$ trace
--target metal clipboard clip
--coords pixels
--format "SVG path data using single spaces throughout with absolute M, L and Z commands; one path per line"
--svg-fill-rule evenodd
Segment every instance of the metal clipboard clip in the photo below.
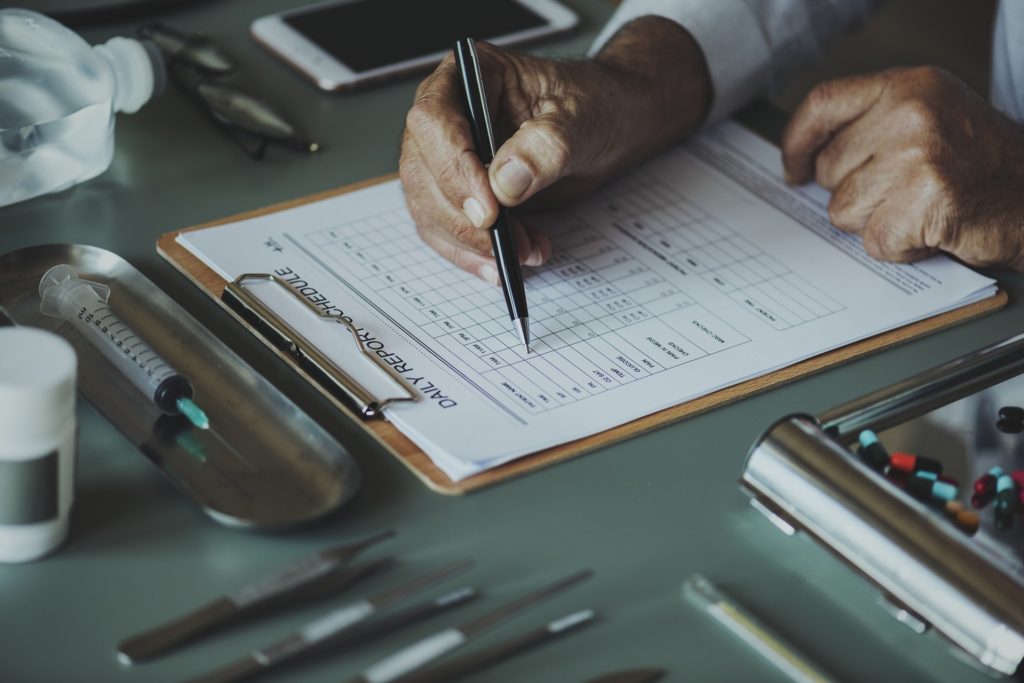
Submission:
M 379 416 L 384 407 L 393 402 L 418 400 L 414 389 L 380 358 L 365 347 L 354 325 L 340 316 L 320 310 L 275 274 L 245 273 L 226 285 L 222 297 L 223 301 L 276 347 L 294 358 L 302 369 L 312 377 L 325 389 L 363 417 L 368 418 Z M 341 324 L 350 332 L 359 350 L 389 379 L 396 389 L 396 395 L 381 397 L 376 396 L 342 368 L 322 353 L 301 333 L 285 321 L 268 306 L 243 286 L 249 281 L 267 281 L 276 283 L 320 319 Z

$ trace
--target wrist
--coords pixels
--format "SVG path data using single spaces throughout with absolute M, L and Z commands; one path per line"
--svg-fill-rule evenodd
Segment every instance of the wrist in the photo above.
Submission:
M 595 66 L 611 72 L 620 89 L 616 96 L 623 115 L 618 117 L 633 135 L 641 135 L 635 150 L 636 157 L 643 158 L 676 142 L 699 127 L 707 117 L 711 107 L 713 95 L 710 73 L 701 47 L 686 29 L 672 20 L 655 16 L 645 16 L 632 21 L 622 27 L 601 49 L 593 59 Z

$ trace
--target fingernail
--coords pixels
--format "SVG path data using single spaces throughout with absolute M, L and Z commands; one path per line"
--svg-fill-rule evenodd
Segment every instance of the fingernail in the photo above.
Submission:
M 466 199 L 463 205 L 463 211 L 473 224 L 478 228 L 482 227 L 485 219 L 485 211 L 483 205 L 476 199 L 472 197 Z
M 511 158 L 498 169 L 495 178 L 496 182 L 503 193 L 512 198 L 518 198 L 526 191 L 532 182 L 532 175 L 525 165 L 516 158 Z
M 543 261 L 543 256 L 541 248 L 535 244 L 531 249 L 528 258 L 524 261 L 524 265 L 529 266 L 541 266 Z
M 478 271 L 478 274 L 480 278 L 494 285 L 498 285 L 499 283 L 497 270 L 495 266 L 488 263 L 481 265 Z

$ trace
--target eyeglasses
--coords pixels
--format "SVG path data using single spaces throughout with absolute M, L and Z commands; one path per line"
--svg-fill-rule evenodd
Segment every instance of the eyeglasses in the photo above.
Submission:
M 170 77 L 181 88 L 199 102 L 204 109 L 252 159 L 259 160 L 265 156 L 268 146 L 273 144 L 297 151 L 311 153 L 321 149 L 321 145 L 310 140 L 293 124 L 273 106 L 245 89 L 229 81 L 236 78 L 238 73 L 234 59 L 205 35 L 181 32 L 156 21 L 140 26 L 139 33 L 142 38 L 152 40 L 165 56 Z

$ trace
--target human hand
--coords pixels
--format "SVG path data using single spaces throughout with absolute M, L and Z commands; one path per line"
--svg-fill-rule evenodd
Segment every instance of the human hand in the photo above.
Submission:
M 399 167 L 408 206 L 421 238 L 443 256 L 464 269 L 496 284 L 498 280 L 487 229 L 495 223 L 500 206 L 515 207 L 527 202 L 552 204 L 581 196 L 611 176 L 665 146 L 699 123 L 710 101 L 710 82 L 700 49 L 686 31 L 671 21 L 650 17 L 629 23 L 592 60 L 565 62 L 520 55 L 487 44 L 477 43 L 497 141 L 510 134 L 487 169 L 475 153 L 470 126 L 465 118 L 454 59 L 450 56 L 421 84 L 407 116 Z M 512 219 L 521 263 L 540 266 L 551 254 L 547 236 Z
M 866 251 L 876 258 L 902 262 L 915 260 L 943 250 L 974 266 L 1005 265 L 1024 270 L 1024 127 L 1003 116 L 956 78 L 939 69 L 924 67 L 888 71 L 824 83 L 813 90 L 796 111 L 783 136 L 783 161 L 788 181 L 797 185 L 814 179 L 832 193 L 828 215 L 837 228 L 862 235 Z

